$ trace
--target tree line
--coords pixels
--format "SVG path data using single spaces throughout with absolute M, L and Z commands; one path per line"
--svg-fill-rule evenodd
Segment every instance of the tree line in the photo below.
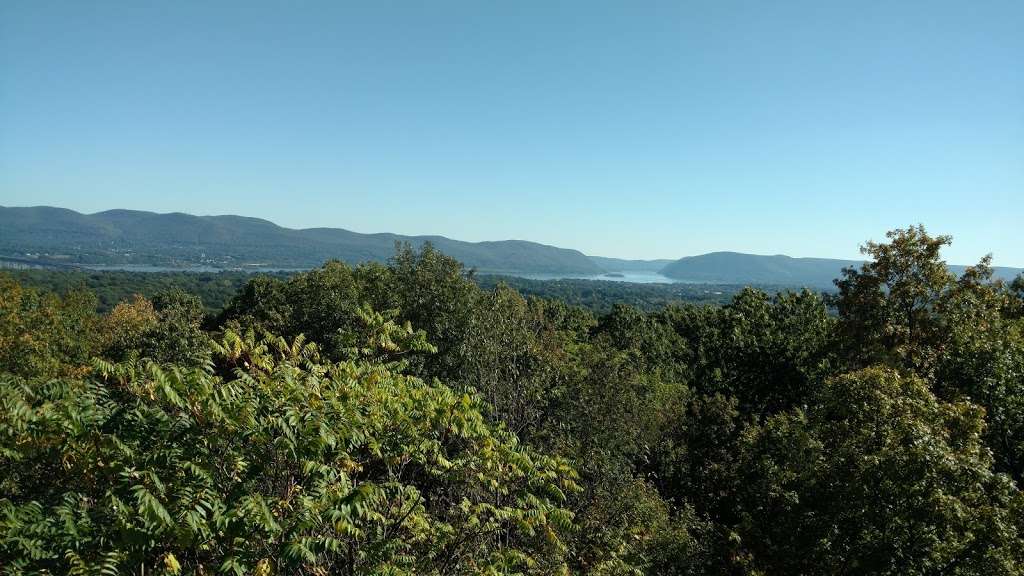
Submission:
M 150 299 L 159 294 L 173 291 L 177 289 L 199 297 L 207 314 L 215 314 L 222 310 L 241 287 L 253 277 L 253 273 L 244 271 L 224 271 L 210 272 L 176 271 L 146 272 L 118 270 L 54 269 L 26 269 L 5 271 L 22 286 L 63 295 L 76 291 L 87 291 L 95 296 L 97 311 L 107 313 L 120 303 L 138 294 Z M 287 279 L 289 272 L 261 272 L 259 273 Z
M 7 270 L 9 275 L 23 286 L 60 294 L 83 290 L 94 293 L 98 312 L 107 313 L 121 302 L 137 294 L 150 298 L 177 288 L 199 297 L 207 314 L 214 316 L 224 309 L 239 290 L 256 275 L 267 275 L 284 280 L 299 271 L 219 271 L 215 272 L 177 271 L 145 272 L 120 270 L 48 269 Z M 725 304 L 745 286 L 734 284 L 641 284 L 603 280 L 575 279 L 538 280 L 519 277 L 477 273 L 469 269 L 465 274 L 484 290 L 492 290 L 502 283 L 513 288 L 525 297 L 536 296 L 542 298 L 560 300 L 568 304 L 585 308 L 597 314 L 606 314 L 615 304 L 629 304 L 646 311 L 656 311 L 670 304 L 685 302 L 699 304 Z M 775 285 L 756 286 L 770 293 L 793 288 Z
M 987 257 L 958 277 L 946 268 L 939 251 L 952 241 L 915 225 L 863 247 L 869 261 L 837 278 L 835 294 L 744 289 L 722 305 L 675 303 L 649 310 L 618 304 L 599 314 L 559 300 L 525 296 L 503 283 L 482 289 L 458 262 L 429 247 L 402 247 L 388 263 L 351 266 L 338 262 L 288 277 L 249 277 L 215 317 L 206 316 L 201 299 L 180 289 L 129 297 L 101 314 L 90 291 L 48 292 L 0 275 L 0 567 L 5 573 L 508 574 L 979 574 L 1024 574 L 1024 280 L 994 281 Z

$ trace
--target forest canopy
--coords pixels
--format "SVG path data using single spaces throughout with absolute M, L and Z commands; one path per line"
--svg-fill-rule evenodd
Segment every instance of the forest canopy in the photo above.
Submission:
M 88 288 L 49 290 L 0 274 L 0 572 L 27 573 L 456 574 L 893 574 L 1018 575 L 1024 572 L 1024 281 L 994 280 L 988 257 L 956 276 L 940 258 L 950 240 L 914 225 L 864 247 L 867 263 L 844 270 L 831 294 L 746 288 L 717 303 L 651 301 L 639 307 L 611 301 L 588 309 L 554 298 L 527 296 L 502 281 L 481 286 L 461 264 L 430 246 L 402 246 L 388 263 L 353 266 L 335 261 L 301 274 L 243 277 L 218 285 L 224 304 L 213 305 L 178 284 L 123 295 L 103 306 Z

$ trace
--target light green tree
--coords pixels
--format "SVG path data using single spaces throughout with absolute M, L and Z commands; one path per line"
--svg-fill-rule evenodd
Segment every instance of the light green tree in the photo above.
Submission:
M 215 373 L 203 367 L 150 362 L 115 364 L 97 361 L 93 376 L 57 379 L 0 375 L 0 564 L 7 573 L 93 573 L 176 572 L 386 574 L 555 574 L 565 572 L 563 537 L 572 529 L 572 514 L 562 505 L 577 488 L 573 470 L 561 459 L 545 456 L 520 444 L 514 436 L 484 419 L 479 398 L 397 373 L 378 361 L 324 362 L 314 344 L 228 332 L 214 346 Z M 367 330 L 391 351 L 409 332 L 369 313 L 366 320 L 383 324 Z

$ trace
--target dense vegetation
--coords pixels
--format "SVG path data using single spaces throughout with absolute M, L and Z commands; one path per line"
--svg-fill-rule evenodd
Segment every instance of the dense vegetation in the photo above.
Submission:
M 554 299 L 526 298 L 505 283 L 481 288 L 455 261 L 430 247 L 401 249 L 388 263 L 351 266 L 338 262 L 288 277 L 252 276 L 205 328 L 200 299 L 178 289 L 129 298 L 101 315 L 90 292 L 45 293 L 4 276 L 0 283 L 0 568 L 8 574 L 30 573 L 499 574 L 1024 574 L 1024 281 L 993 281 L 987 259 L 957 278 L 939 258 L 947 239 L 914 227 L 890 233 L 889 243 L 866 245 L 867 264 L 845 270 L 828 302 L 819 293 L 741 290 L 722 306 L 675 303 L 650 311 L 618 304 L 602 315 Z
M 7 275 L 18 281 L 22 286 L 63 295 L 82 290 L 92 293 L 96 298 L 98 311 L 106 313 L 113 309 L 117 304 L 138 294 L 148 298 L 177 289 L 199 297 L 207 312 L 213 314 L 221 311 L 240 289 L 253 277 L 252 273 L 237 271 L 207 272 L 142 272 L 107 270 L 101 271 L 70 269 L 64 270 L 34 269 L 8 270 Z M 290 274 L 283 272 L 261 272 L 261 274 L 285 278 Z
M 86 290 L 96 295 L 99 312 L 109 312 L 119 303 L 137 294 L 150 298 L 162 292 L 177 289 L 199 296 L 208 314 L 218 314 L 242 287 L 257 274 L 286 279 L 295 272 L 264 272 L 254 273 L 234 271 L 210 272 L 158 272 L 22 269 L 7 272 L 23 286 L 64 295 L 77 290 Z M 743 289 L 743 285 L 685 284 L 642 284 L 601 280 L 536 280 L 510 276 L 476 274 L 469 276 L 485 290 L 492 290 L 500 284 L 506 284 L 524 295 L 558 300 L 599 313 L 607 313 L 615 304 L 630 304 L 646 311 L 653 311 L 674 303 L 696 303 L 725 304 L 737 293 Z M 771 294 L 785 288 L 780 286 L 760 286 Z
M 557 300 L 601 314 L 609 312 L 616 304 L 627 304 L 645 311 L 655 311 L 672 304 L 688 303 L 699 304 L 725 304 L 744 288 L 743 284 L 638 283 L 607 280 L 575 279 L 540 280 L 510 276 L 476 275 L 476 282 L 484 289 L 494 289 L 500 284 L 506 284 L 525 296 Z M 787 288 L 782 286 L 762 285 L 757 287 L 769 293 L 774 293 Z

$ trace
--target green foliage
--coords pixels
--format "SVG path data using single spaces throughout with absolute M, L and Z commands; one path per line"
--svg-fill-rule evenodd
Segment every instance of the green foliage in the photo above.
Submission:
M 704 517 L 713 518 L 722 526 L 732 526 L 737 520 L 734 512 L 735 496 L 740 486 L 738 463 L 741 453 L 741 435 L 749 422 L 739 410 L 737 400 L 717 394 L 712 396 L 697 395 L 688 391 L 680 396 L 660 432 L 650 465 L 660 493 L 670 502 L 689 503 Z
M 942 403 L 917 376 L 903 376 L 890 369 L 872 368 L 831 379 L 806 409 L 781 413 L 746 431 L 743 455 L 741 499 L 742 504 L 741 541 L 753 552 L 754 564 L 766 573 L 971 574 L 1021 574 L 1024 570 L 1020 493 L 1007 477 L 991 472 L 991 457 L 982 442 L 983 411 L 970 403 Z
M 479 399 L 395 373 L 376 363 L 323 363 L 314 344 L 245 336 L 229 331 L 215 347 L 218 372 L 232 374 L 224 379 L 202 369 L 148 362 L 119 364 L 97 361 L 95 377 L 52 380 L 6 376 L 0 382 L 0 429 L 4 449 L 0 463 L 0 562 L 9 573 L 91 571 L 174 570 L 247 573 L 253 571 L 364 574 L 556 573 L 564 567 L 562 536 L 572 527 L 572 514 L 561 505 L 576 488 L 573 471 L 564 461 L 536 453 L 484 420 Z
M 176 289 L 156 294 L 152 302 L 158 322 L 142 337 L 141 347 L 143 356 L 162 362 L 193 364 L 203 361 L 207 356 L 208 338 L 201 328 L 203 319 L 202 305 L 200 299 L 179 289 Z
M 809 291 L 782 293 L 772 296 L 758 290 L 746 289 L 737 295 L 728 305 L 718 308 L 672 307 L 663 312 L 663 318 L 692 350 L 690 359 L 695 387 L 705 394 L 719 394 L 739 399 L 744 413 L 767 414 L 801 404 L 832 366 L 834 318 L 830 316 L 821 297 Z
M 0 371 L 25 376 L 50 377 L 79 372 L 88 364 L 98 345 L 97 336 L 98 318 L 95 313 L 95 300 L 89 292 L 74 291 L 63 297 L 26 288 L 0 273 Z
M 930 237 L 922 225 L 888 232 L 889 244 L 868 242 L 861 251 L 873 258 L 859 269 L 848 268 L 843 271 L 843 278 L 835 282 L 839 292 L 836 302 L 841 320 L 840 325 L 852 364 L 861 366 L 881 361 L 892 362 L 922 372 L 933 368 L 935 342 L 943 336 L 942 319 L 933 304 L 943 298 L 957 280 L 940 257 L 941 248 L 952 243 L 949 236 Z
M 727 284 L 679 283 L 655 283 L 645 284 L 606 280 L 564 278 L 552 280 L 543 280 L 501 275 L 481 274 L 474 277 L 477 284 L 488 291 L 501 284 L 507 285 L 524 295 L 559 301 L 587 309 L 594 313 L 607 314 L 617 304 L 631 305 L 647 312 L 657 311 L 669 305 L 686 303 L 722 305 L 730 301 L 733 296 L 745 287 L 742 283 Z M 757 288 L 773 293 L 787 289 L 783 285 L 755 284 Z
M 459 390 L 478 390 L 495 410 L 489 412 L 515 431 L 526 434 L 545 414 L 559 380 L 555 366 L 568 339 L 583 336 L 592 321 L 587 314 L 538 301 L 528 302 L 512 290 L 502 287 L 487 291 L 480 290 L 458 262 L 427 246 L 418 252 L 401 245 L 389 265 L 367 264 L 353 269 L 338 261 L 282 281 L 255 277 L 225 309 L 220 321 L 239 328 L 258 327 L 293 339 L 301 334 L 320 345 L 329 359 L 349 359 L 358 342 L 365 341 L 363 309 L 383 310 L 399 325 L 413 326 L 425 333 L 429 347 L 407 347 L 401 358 L 408 370 L 426 379 L 438 378 Z M 567 336 L 554 323 L 570 324 L 575 336 Z
M 944 334 L 936 354 L 938 359 L 934 377 L 936 391 L 947 399 L 972 401 L 985 408 L 987 425 L 985 432 L 988 447 L 994 452 L 996 469 L 1010 473 L 1018 482 L 1024 480 L 1024 321 L 1017 315 L 1015 297 L 1001 282 L 991 282 L 991 272 L 986 258 L 979 266 L 969 270 L 943 300 L 935 304 L 944 319 Z
M 121 302 L 130 299 L 137 294 L 152 299 L 156 294 L 178 288 L 201 298 L 206 314 L 220 311 L 239 289 L 255 278 L 275 278 L 286 277 L 287 273 L 263 272 L 258 275 L 240 271 L 202 272 L 181 271 L 139 272 L 112 270 L 11 270 L 6 272 L 24 286 L 63 295 L 76 290 L 87 290 L 96 295 L 98 312 L 108 312 Z
M 973 401 L 986 409 L 986 445 L 994 452 L 996 469 L 1010 473 L 1018 481 L 1024 478 L 1024 345 L 1018 282 L 1009 286 L 994 278 L 988 255 L 957 278 L 948 272 L 938 250 L 951 242 L 949 236 L 932 237 L 920 226 L 889 233 L 891 244 L 869 244 L 866 251 L 876 257 L 859 271 L 847 270 L 844 279 L 836 282 L 841 290 L 836 301 L 840 314 L 839 327 L 848 362 L 855 366 L 879 362 L 912 370 L 922 377 L 945 399 Z
M 836 296 L 746 288 L 714 300 L 721 306 L 693 305 L 650 289 L 595 292 L 592 284 L 484 281 L 435 248 L 400 245 L 391 261 L 350 266 L 336 261 L 299 275 L 249 276 L 217 318 L 205 317 L 199 299 L 182 290 L 133 291 L 102 315 L 87 292 L 45 293 L 0 276 L 0 568 L 8 573 L 47 573 L 466 574 L 1021 574 L 1024 561 L 1024 304 L 1024 277 L 1008 284 L 996 279 L 988 258 L 955 277 L 940 257 L 948 237 L 930 237 L 921 226 L 890 232 L 890 243 L 866 245 L 872 261 L 843 273 Z M 588 303 L 593 311 L 537 294 Z
M 1024 273 L 1016 277 L 1011 283 L 1009 287 L 1011 294 L 1016 297 L 1016 301 L 1012 303 L 1012 310 L 1017 313 L 1017 317 L 1021 317 L 1020 313 L 1024 307 Z

